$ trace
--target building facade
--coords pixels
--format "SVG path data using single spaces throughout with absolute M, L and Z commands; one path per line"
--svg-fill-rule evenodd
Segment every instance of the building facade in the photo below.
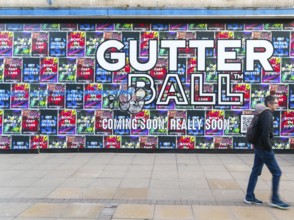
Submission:
M 82 150 L 158 150 L 247 150 L 253 148 L 245 139 L 246 130 L 253 116 L 255 105 L 263 101 L 264 97 L 269 94 L 276 95 L 279 100 L 279 109 L 274 114 L 274 129 L 275 149 L 286 151 L 294 149 L 294 1 L 214 1 L 154 1 L 67 1 L 55 0 L 31 1 L 0 1 L 0 151 L 77 149 Z

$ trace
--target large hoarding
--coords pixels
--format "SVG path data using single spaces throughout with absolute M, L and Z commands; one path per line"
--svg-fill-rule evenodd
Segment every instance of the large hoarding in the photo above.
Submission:
M 246 129 L 252 118 L 255 105 L 263 101 L 264 97 L 269 94 L 276 95 L 279 101 L 279 108 L 274 114 L 275 149 L 294 149 L 294 21 L 276 22 L 272 20 L 263 22 L 216 22 L 206 23 L 195 21 L 177 23 L 173 21 L 169 22 L 153 21 L 146 23 L 118 23 L 108 20 L 104 22 L 62 23 L 0 23 L 0 150 L 37 149 L 70 149 L 74 148 L 123 149 L 250 149 L 252 146 L 246 142 L 245 135 Z

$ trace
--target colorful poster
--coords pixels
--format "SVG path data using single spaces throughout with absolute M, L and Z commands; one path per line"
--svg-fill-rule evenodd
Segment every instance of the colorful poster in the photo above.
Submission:
M 7 150 L 11 149 L 11 137 L 9 136 L 0 136 L 0 150 Z
M 11 108 L 28 108 L 29 96 L 29 84 L 12 84 L 12 87 L 11 92 L 12 90 L 11 99 Z
M 95 82 L 100 83 L 112 83 L 112 80 L 113 72 L 104 70 L 105 69 L 101 68 L 97 62 L 96 60 L 95 63 Z
M 49 144 L 48 148 L 51 149 L 66 149 L 67 147 L 66 136 L 62 136 L 58 135 L 60 136 L 49 136 Z
M 281 82 L 284 83 L 293 83 L 294 81 L 294 58 L 282 58 L 282 62 L 281 77 Z
M 224 133 L 224 111 L 222 110 L 209 110 L 207 111 L 206 112 L 205 131 L 205 135 L 213 135 L 211 136 L 219 135 L 223 135 Z
M 0 91 L 0 109 L 9 109 L 10 107 L 11 88 L 11 85 L 9 84 L 1 84 Z
M 213 137 L 196 137 L 196 140 L 195 149 L 214 149 L 214 142 Z
M 262 83 L 278 83 L 280 82 L 281 70 L 280 63 L 281 65 L 281 58 L 271 58 L 269 61 L 273 69 L 273 71 L 269 72 L 264 71 L 264 69 L 262 69 Z
M 65 57 L 66 55 L 66 51 L 67 41 L 66 32 L 50 32 L 49 35 L 49 56 L 52 57 Z
M 41 61 L 40 79 L 40 82 L 57 82 L 58 66 L 58 59 L 56 58 L 42 58 Z
M 294 134 L 294 111 L 290 110 L 286 111 L 282 111 L 281 114 L 281 136 L 293 136 Z
M 64 108 L 65 104 L 64 105 L 65 99 L 65 85 L 59 84 L 48 84 L 48 89 L 47 104 L 47 108 Z
M 195 52 L 196 52 L 195 48 L 189 48 L 188 45 L 189 40 L 191 40 L 196 39 L 195 32 L 178 32 L 177 35 L 178 33 L 177 39 L 182 39 L 186 40 L 186 48 L 179 48 L 179 56 L 182 57 L 195 57 Z
M 131 127 L 128 125 L 130 125 L 131 117 L 129 113 L 120 111 L 121 110 L 114 110 L 113 119 L 113 134 L 116 135 L 130 135 L 130 133 Z
M 22 134 L 37 134 L 39 131 L 40 113 L 39 111 L 35 110 L 23 110 L 22 113 Z
M 102 84 L 85 84 L 84 95 L 84 108 L 87 109 L 101 109 L 102 105 L 102 88 L 103 88 Z
M 48 37 L 49 37 L 48 33 L 44 32 L 33 32 L 32 35 L 32 56 L 44 57 L 48 56 Z
M 15 32 L 14 35 L 14 40 L 13 55 L 16 56 L 30 56 L 31 54 L 31 43 L 32 45 L 31 38 L 31 32 Z
M 109 149 L 120 149 L 121 147 L 121 136 L 104 136 L 104 148 Z
M 29 102 L 30 104 L 30 108 L 46 108 L 47 104 L 47 94 L 48 96 L 47 89 L 47 84 L 30 84 L 30 98 Z
M 94 68 L 95 64 L 94 59 L 90 58 L 79 58 L 81 59 L 77 59 L 77 82 L 82 82 L 89 83 L 94 82 Z
M 103 148 L 103 137 L 101 136 L 86 136 L 86 148 L 91 149 L 99 148 Z
M 3 134 L 20 134 L 21 132 L 21 123 L 22 119 L 21 114 L 21 110 L 4 110 L 3 130 Z
M 245 30 L 262 30 L 263 28 L 263 24 L 261 23 L 245 23 Z
M 264 99 L 268 94 L 269 96 L 269 85 L 259 84 L 251 84 L 251 109 L 255 109 L 255 105 L 258 103 L 264 103 Z
M 114 30 L 114 23 L 97 23 L 96 26 L 96 30 L 103 31 L 110 31 Z
M 60 29 L 60 24 L 49 23 L 47 24 L 41 24 L 41 29 L 44 31 L 59 31 Z
M 290 32 L 285 31 L 283 32 L 273 31 L 272 34 L 272 41 L 274 49 L 274 54 L 272 55 L 280 57 L 285 57 L 289 56 L 290 40 Z
M 28 150 L 29 148 L 30 141 L 29 140 L 29 136 L 12 136 L 11 145 L 11 149 L 14 150 Z
M 67 56 L 70 57 L 83 57 L 85 53 L 85 32 L 70 32 L 68 33 L 68 37 Z
M 122 31 L 128 31 L 132 30 L 132 25 L 134 24 L 130 23 L 116 23 L 115 26 L 115 30 Z
M 233 140 L 233 149 L 239 150 L 248 149 L 252 149 L 252 147 L 252 146 L 254 146 L 247 142 L 247 141 L 246 137 L 235 137 L 234 135 Z
M 70 149 L 77 149 L 77 148 L 81 149 L 85 148 L 85 137 L 81 136 L 67 136 L 67 141 L 66 139 L 67 144 L 67 148 Z
M 133 30 L 145 31 L 149 31 L 150 29 L 150 24 L 146 23 L 134 23 L 133 26 Z
M 274 137 L 274 144 L 273 149 L 287 150 L 290 149 L 289 138 L 281 137 Z
M 12 56 L 13 39 L 13 32 L 0 32 L 0 56 Z
M 76 132 L 76 110 L 59 110 L 58 127 L 58 134 L 75 134 Z
M 244 24 L 238 23 L 227 23 L 226 25 L 226 29 L 228 30 L 235 31 L 239 31 L 244 30 Z
M 83 24 L 79 23 L 78 26 L 78 30 L 83 31 L 95 31 L 95 24 L 93 23 L 87 23 Z
M 139 137 L 140 136 L 122 136 L 122 140 L 121 149 L 138 149 L 140 148 Z
M 95 55 L 97 48 L 101 43 L 102 42 L 104 37 L 104 33 L 102 32 L 88 32 L 86 35 L 86 56 L 95 56 Z
M 151 122 L 149 119 L 150 115 L 150 111 L 148 110 L 142 110 L 136 114 L 132 114 L 131 117 L 132 123 L 134 120 L 134 128 L 132 125 L 131 134 L 132 135 L 148 135 L 148 129 L 150 129 L 152 127 L 155 127 L 155 124 L 153 124 L 153 126 L 150 125 L 152 125 Z
M 21 82 L 21 74 L 22 72 L 23 60 L 19 58 L 6 58 L 4 61 L 4 82 Z
M 188 110 L 187 113 L 187 135 L 193 135 L 197 136 L 204 135 L 205 116 L 205 111 L 201 110 Z
M 9 31 L 23 31 L 23 24 L 9 23 L 7 23 L 6 26 L 6 30 Z
M 207 28 L 207 24 L 205 23 L 190 23 L 192 24 L 188 24 L 188 30 L 206 30 Z
M 30 23 L 32 24 L 27 23 L 29 24 L 24 24 L 24 31 L 40 31 L 41 27 L 40 28 L 40 24 L 36 23 Z
M 113 124 L 113 112 L 109 110 L 96 110 L 95 115 L 95 134 L 102 135 L 110 135 L 112 134 Z
M 269 88 L 270 92 L 270 96 L 271 95 L 275 96 L 278 100 L 279 107 L 277 108 L 280 109 L 287 109 L 288 105 L 288 89 L 289 91 L 288 85 L 272 84 L 271 84 Z
M 224 134 L 227 135 L 239 135 L 240 133 L 240 125 L 241 121 L 240 117 L 242 113 L 241 111 L 227 111 L 225 112 L 224 127 Z
M 140 145 L 140 149 L 157 149 L 158 147 L 158 137 L 154 136 L 140 136 L 139 141 Z
M 168 62 L 167 58 L 158 58 L 156 66 L 152 69 L 150 71 L 150 75 L 155 81 L 155 83 L 160 84 L 162 84 L 167 74 L 168 70 L 167 71 L 168 66 Z
M 186 111 L 178 111 L 172 110 L 168 112 L 168 134 L 171 135 L 185 135 L 186 127 L 186 120 L 185 122 L 186 116 Z
M 83 85 L 81 84 L 66 84 L 66 101 L 65 99 L 66 104 L 66 108 L 69 109 L 82 109 L 83 107 Z
M 77 24 L 75 23 L 61 23 L 60 26 L 60 30 L 63 31 L 76 31 L 77 29 Z
M 118 102 L 117 97 L 120 91 L 119 90 L 119 85 L 115 84 L 103 84 L 103 97 L 102 108 L 105 109 L 118 109 Z
M 93 110 L 78 110 L 77 113 L 77 134 L 90 134 L 88 135 L 94 134 L 95 115 L 95 111 Z
M 168 128 L 167 124 L 168 120 L 168 115 L 167 117 L 168 111 L 164 110 L 150 110 L 150 118 L 152 122 L 153 120 L 155 124 L 156 122 L 156 127 L 155 125 L 150 128 L 149 130 L 149 134 L 152 135 L 167 135 Z
M 159 136 L 158 139 L 158 148 L 161 149 L 176 149 L 176 137 L 172 136 Z
M 59 61 L 58 79 L 58 82 L 75 82 L 76 80 L 76 70 L 77 72 L 76 59 L 74 58 L 60 58 Z
M 57 110 L 40 110 L 40 134 L 51 135 L 57 134 L 57 120 L 58 114 Z
M 169 25 L 165 23 L 159 24 L 161 23 L 154 23 L 156 24 L 151 24 L 151 29 L 154 31 L 168 31 L 169 29 Z
M 227 150 L 232 149 L 233 147 L 233 141 L 232 137 L 215 137 L 214 140 L 214 149 Z
M 48 147 L 48 136 L 34 135 L 32 137 L 31 135 L 30 145 L 30 149 L 47 149 Z
M 283 24 L 279 23 L 274 23 L 270 22 L 272 23 L 265 23 L 264 25 L 264 29 L 267 30 L 282 30 L 283 26 Z
M 180 136 L 182 137 L 177 137 L 177 149 L 194 149 L 195 147 L 195 137 L 193 136 Z
M 225 24 L 221 23 L 208 23 L 207 25 L 207 29 L 210 30 L 224 30 L 225 28 Z
M 254 64 L 254 71 L 244 71 L 244 82 L 247 83 L 260 83 L 261 81 L 261 73 L 262 69 L 260 64 L 256 62 Z
M 149 57 L 148 56 L 149 52 L 149 41 L 152 40 L 158 40 L 159 34 L 158 36 L 158 32 L 142 32 L 140 38 L 140 43 L 141 41 L 140 48 L 140 56 L 146 57 L 145 56 Z
M 40 64 L 40 59 L 38 58 L 24 58 L 23 61 L 23 82 L 32 83 L 34 83 L 39 82 Z
M 250 107 L 251 91 L 251 89 L 250 84 L 235 84 L 233 85 L 232 86 L 232 92 L 235 93 L 242 93 L 243 95 L 243 105 L 239 106 L 232 106 L 232 109 L 249 109 Z

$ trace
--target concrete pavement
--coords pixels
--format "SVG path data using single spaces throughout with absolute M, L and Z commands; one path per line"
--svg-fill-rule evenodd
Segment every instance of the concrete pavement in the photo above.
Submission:
M 48 220 L 55 219 L 66 220 L 79 219 L 120 220 L 124 219 L 141 220 L 151 219 L 158 220 L 184 220 L 188 219 L 203 220 L 248 220 L 253 219 L 282 220 L 293 219 L 294 213 L 293 208 L 285 211 L 272 208 L 268 205 L 270 196 L 271 184 L 271 175 L 265 167 L 259 180 L 256 191 L 257 198 L 264 200 L 265 204 L 261 206 L 245 205 L 243 200 L 253 160 L 253 154 L 180 154 L 166 153 L 153 154 L 131 153 L 44 153 L 40 154 L 0 154 L 0 220 L 33 220 L 37 219 Z M 278 154 L 277 159 L 283 172 L 280 189 L 281 197 L 294 206 L 294 154 Z

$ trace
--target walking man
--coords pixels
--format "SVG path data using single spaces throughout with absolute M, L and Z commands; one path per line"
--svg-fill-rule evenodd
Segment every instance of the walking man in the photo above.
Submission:
M 280 178 L 282 173 L 280 168 L 276 160 L 275 155 L 272 149 L 273 145 L 273 112 L 277 109 L 278 105 L 278 100 L 273 96 L 266 96 L 265 99 L 265 106 L 262 110 L 262 106 L 257 105 L 255 110 L 261 112 L 258 125 L 258 131 L 259 135 L 258 142 L 254 146 L 254 154 L 255 152 L 254 162 L 248 184 L 246 198 L 245 196 L 244 202 L 248 204 L 262 204 L 263 202 L 259 200 L 255 197 L 254 191 L 258 178 L 261 174 L 264 163 L 272 174 L 272 189 L 271 206 L 276 207 L 282 209 L 288 209 L 289 205 L 281 201 L 278 193 Z

